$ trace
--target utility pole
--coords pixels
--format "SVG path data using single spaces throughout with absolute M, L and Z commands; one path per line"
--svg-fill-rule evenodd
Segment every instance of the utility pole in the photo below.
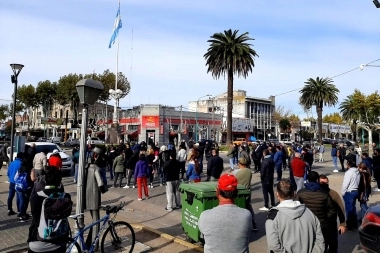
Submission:
M 182 127 L 183 117 L 182 118 L 183 114 L 182 116 L 183 109 L 182 111 L 183 107 L 181 104 L 180 109 L 180 128 L 178 134 L 178 148 L 179 148 L 181 141 L 182 137 L 181 135 L 183 131 L 183 125 Z

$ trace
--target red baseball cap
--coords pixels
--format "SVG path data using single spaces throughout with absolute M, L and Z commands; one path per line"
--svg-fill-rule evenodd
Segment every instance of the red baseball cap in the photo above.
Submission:
M 218 187 L 220 190 L 227 191 L 232 191 L 236 189 L 238 184 L 238 180 L 237 179 L 234 175 L 230 174 L 222 174 L 218 181 Z

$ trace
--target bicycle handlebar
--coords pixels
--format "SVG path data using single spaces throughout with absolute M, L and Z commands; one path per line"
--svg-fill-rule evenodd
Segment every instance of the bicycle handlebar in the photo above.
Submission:
M 107 214 L 114 213 L 116 213 L 120 211 L 121 210 L 123 210 L 124 205 L 125 207 L 125 202 L 122 202 L 118 205 L 111 206 L 109 205 L 104 205 L 106 206 L 103 205 L 101 206 L 102 210 L 106 211 Z

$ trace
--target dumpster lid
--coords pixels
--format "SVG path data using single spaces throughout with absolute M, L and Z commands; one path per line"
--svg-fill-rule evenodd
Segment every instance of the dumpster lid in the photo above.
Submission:
M 181 184 L 179 188 L 181 192 L 187 191 L 188 192 L 194 193 L 197 198 L 203 198 L 216 197 L 216 192 L 217 182 L 213 181 L 214 182 L 204 182 L 185 184 Z M 238 195 L 245 194 L 250 194 L 250 191 L 244 187 L 245 186 L 239 184 L 237 188 L 238 190 Z

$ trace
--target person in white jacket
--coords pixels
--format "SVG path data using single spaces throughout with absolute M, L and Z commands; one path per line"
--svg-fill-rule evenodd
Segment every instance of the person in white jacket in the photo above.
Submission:
M 187 158 L 187 154 L 186 147 L 185 145 L 180 145 L 180 149 L 177 154 L 176 157 L 177 161 L 179 161 L 180 165 L 180 175 L 181 173 L 180 180 L 182 180 L 183 181 L 185 173 L 186 173 L 185 166 Z
M 356 201 L 358 198 L 358 189 L 360 181 L 360 174 L 358 169 L 356 166 L 356 162 L 348 159 L 347 163 L 348 169 L 344 176 L 342 188 L 342 191 L 341 191 L 345 205 L 346 215 L 346 225 L 348 230 L 354 230 L 358 228 L 357 222 Z

